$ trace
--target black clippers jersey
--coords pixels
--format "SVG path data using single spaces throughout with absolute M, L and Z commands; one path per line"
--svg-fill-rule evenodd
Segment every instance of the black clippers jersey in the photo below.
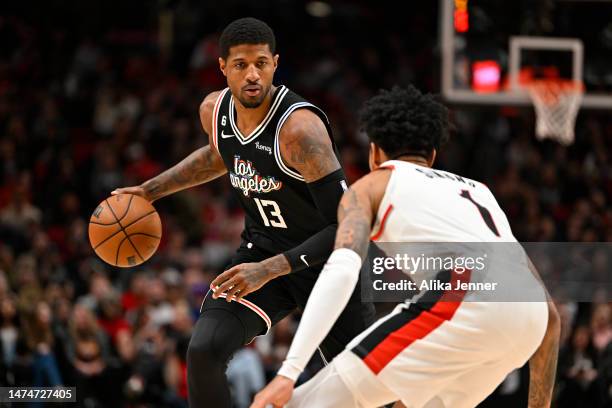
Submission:
M 310 109 L 320 117 L 331 136 L 331 128 L 324 112 L 284 86 L 279 86 L 275 91 L 270 109 L 261 123 L 248 135 L 243 135 L 238 128 L 234 101 L 229 88 L 223 90 L 216 101 L 213 113 L 212 140 L 219 152 L 228 170 L 231 184 L 246 214 L 243 238 L 261 248 L 274 253 L 278 253 L 297 246 L 314 234 L 324 228 L 327 224 L 316 208 L 303 177 L 296 171 L 283 162 L 280 151 L 279 136 L 281 128 L 292 112 L 302 108 Z

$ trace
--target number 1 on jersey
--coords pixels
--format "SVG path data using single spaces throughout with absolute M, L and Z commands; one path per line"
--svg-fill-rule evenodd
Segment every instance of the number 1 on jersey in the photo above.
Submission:
M 496 236 L 501 237 L 490 212 L 487 208 L 481 205 L 474 200 L 471 196 L 470 192 L 467 190 L 461 190 L 460 196 L 466 199 L 474 204 L 477 208 L 484 221 L 487 226 Z
M 276 202 L 271 200 L 261 200 L 257 198 L 254 198 L 261 216 L 264 222 L 267 227 L 271 226 L 279 228 L 288 228 L 281 214 L 280 208 Z M 269 218 L 264 210 L 264 207 L 273 207 L 269 214 L 273 218 Z

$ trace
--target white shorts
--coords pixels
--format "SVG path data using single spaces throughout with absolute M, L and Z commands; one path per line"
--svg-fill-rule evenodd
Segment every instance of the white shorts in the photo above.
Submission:
M 546 302 L 497 303 L 489 302 L 441 301 L 398 305 L 393 312 L 382 318 L 352 341 L 344 351 L 310 381 L 297 388 L 289 407 L 341 408 L 346 407 L 377 407 L 400 400 L 409 408 L 451 408 L 474 407 L 492 393 L 510 372 L 526 363 L 541 343 L 547 326 L 548 314 Z

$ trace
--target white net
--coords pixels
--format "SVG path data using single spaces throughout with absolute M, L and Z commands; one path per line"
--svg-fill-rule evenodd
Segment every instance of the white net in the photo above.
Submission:
M 535 80 L 527 86 L 535 107 L 537 120 L 536 123 L 536 135 L 539 140 L 546 138 L 557 140 L 560 144 L 569 145 L 573 143 L 575 138 L 575 122 L 578 111 L 581 104 L 583 93 L 583 84 L 572 81 L 548 80 Z

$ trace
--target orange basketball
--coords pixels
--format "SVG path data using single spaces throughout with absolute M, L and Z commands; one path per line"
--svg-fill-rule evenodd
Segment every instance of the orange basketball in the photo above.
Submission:
M 142 197 L 130 194 L 120 194 L 111 196 L 98 205 L 91 216 L 89 226 L 89 238 L 91 246 L 99 257 L 109 264 L 120 267 L 129 267 L 138 265 L 149 259 L 156 251 L 160 242 L 162 229 L 159 215 L 151 203 Z

